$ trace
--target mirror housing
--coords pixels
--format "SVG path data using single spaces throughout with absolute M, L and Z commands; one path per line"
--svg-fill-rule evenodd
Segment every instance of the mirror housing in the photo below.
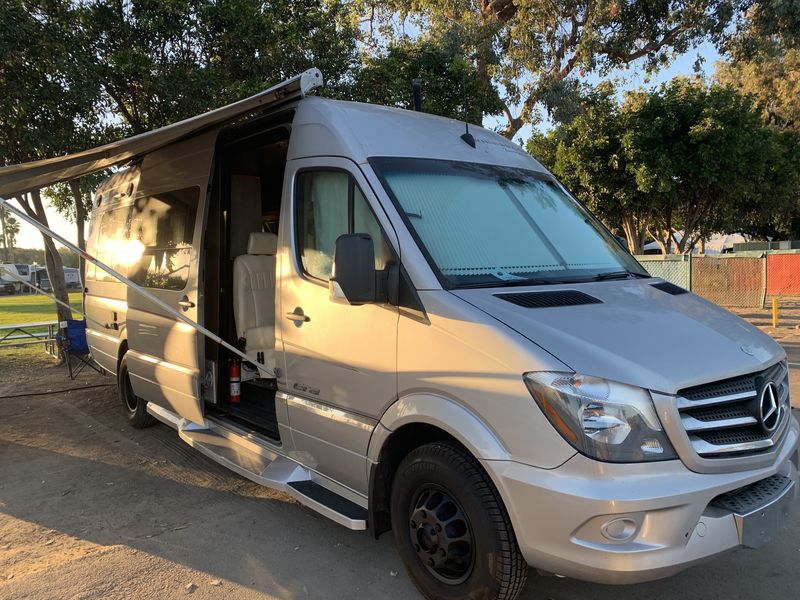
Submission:
M 335 243 L 332 275 L 329 281 L 329 287 L 330 297 L 333 302 L 355 305 L 374 303 L 378 301 L 376 269 L 375 268 L 375 253 L 372 239 L 370 235 L 365 233 L 339 235 Z

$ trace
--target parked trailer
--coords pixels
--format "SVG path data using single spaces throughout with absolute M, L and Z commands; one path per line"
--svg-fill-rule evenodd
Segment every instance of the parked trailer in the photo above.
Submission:
M 185 442 L 246 478 L 284 492 L 348 528 L 393 533 L 399 553 L 417 587 L 429 598 L 514 598 L 524 584 L 529 566 L 590 581 L 624 583 L 665 577 L 734 547 L 759 547 L 784 528 L 797 494 L 798 424 L 790 413 L 787 356 L 773 340 L 738 318 L 677 286 L 650 276 L 534 158 L 493 132 L 431 115 L 307 96 L 323 79 L 313 70 L 246 100 L 179 123 L 75 155 L 0 169 L 0 195 L 8 196 L 117 165 L 126 165 L 98 188 L 86 252 L 85 311 L 92 320 L 87 330 L 94 359 L 118 378 L 120 400 L 131 425 L 144 428 L 158 419 L 174 427 Z M 691 355 L 674 353 L 691 340 Z

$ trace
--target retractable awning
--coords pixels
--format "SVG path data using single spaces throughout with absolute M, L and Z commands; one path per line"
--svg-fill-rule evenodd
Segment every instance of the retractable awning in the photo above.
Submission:
M 322 73 L 313 67 L 303 73 L 248 98 L 167 126 L 84 151 L 54 158 L 7 166 L 0 168 L 0 197 L 8 198 L 24 192 L 77 178 L 129 160 L 148 153 L 176 141 L 196 134 L 211 127 L 243 117 L 279 104 L 300 99 L 312 90 L 321 86 L 323 82 Z

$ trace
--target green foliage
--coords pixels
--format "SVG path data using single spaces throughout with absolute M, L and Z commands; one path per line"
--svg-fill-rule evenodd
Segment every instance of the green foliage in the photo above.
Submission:
M 780 0 L 755 0 L 739 21 L 736 28 L 726 39 L 725 48 L 729 58 L 717 63 L 715 78 L 720 83 L 734 88 L 745 94 L 753 94 L 761 104 L 766 122 L 776 128 L 800 131 L 800 2 Z
M 36 248 L 14 248 L 14 261 L 23 264 L 31 264 L 35 263 L 40 266 L 45 266 L 45 260 L 44 249 Z M 78 268 L 78 259 L 77 255 L 65 248 L 60 248 L 58 251 L 62 259 L 63 266 Z
M 505 133 L 512 137 L 524 123 L 538 121 L 541 106 L 557 119 L 569 119 L 580 104 L 575 78 L 590 73 L 606 74 L 612 69 L 638 61 L 647 70 L 655 70 L 668 63 L 675 53 L 683 53 L 702 40 L 722 41 L 725 30 L 746 0 L 698 0 L 645 2 L 629 0 L 494 0 L 490 1 L 456 0 L 445 2 L 430 0 L 350 0 L 349 4 L 366 22 L 374 45 L 379 46 L 382 39 L 396 40 L 406 38 L 408 29 L 420 31 L 415 37 L 435 43 L 449 37 L 459 38 L 465 56 L 474 57 L 476 68 L 487 83 L 494 80 L 505 91 L 508 123 Z M 520 110 L 515 117 L 511 109 L 518 105 Z
M 313 66 L 322 69 L 329 86 L 336 88 L 347 78 L 357 61 L 355 24 L 343 12 L 340 5 L 319 0 L 282 0 L 266 3 L 259 0 L 137 0 L 115 3 L 93 0 L 78 8 L 75 15 L 82 28 L 94 62 L 94 71 L 101 85 L 100 96 L 107 110 L 120 116 L 135 133 L 156 128 L 248 96 Z
M 699 240 L 717 232 L 743 232 L 760 235 L 785 233 L 797 211 L 796 196 L 800 189 L 798 139 L 794 133 L 780 132 L 764 126 L 754 100 L 729 88 L 678 78 L 654 91 L 639 91 L 628 94 L 623 105 L 618 107 L 608 88 L 584 100 L 585 113 L 568 125 L 558 127 L 546 137 L 536 136 L 528 146 L 533 153 L 542 152 L 543 161 L 613 228 L 624 231 L 631 251 L 640 251 L 647 235 L 657 240 L 665 251 L 689 252 Z
M 459 46 L 436 44 L 429 42 L 413 42 L 406 40 L 390 45 L 384 55 L 365 59 L 364 67 L 356 75 L 350 97 L 355 100 L 411 109 L 412 105 L 411 81 L 419 77 L 422 81 L 422 109 L 426 112 L 480 124 L 484 116 L 499 114 L 504 108 L 494 85 L 486 84 L 472 63 L 464 59 Z M 465 95 L 468 100 L 465 108 Z
M 94 90 L 87 64 L 87 58 L 75 52 L 75 48 L 81 44 L 70 22 L 68 1 L 51 0 L 33 3 L 20 0 L 4 0 L 0 5 L 0 164 L 10 164 L 62 154 L 76 149 L 76 145 L 84 141 L 94 121 Z

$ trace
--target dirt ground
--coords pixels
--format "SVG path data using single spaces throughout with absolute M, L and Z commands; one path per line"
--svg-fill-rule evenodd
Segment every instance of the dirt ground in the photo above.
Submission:
M 404 572 L 389 534 L 376 541 L 367 533 L 349 531 L 303 507 L 285 495 L 262 488 L 217 465 L 183 443 L 175 432 L 162 424 L 140 432 L 129 428 L 122 417 L 112 380 L 86 371 L 73 383 L 46 355 L 16 358 L 0 353 L 0 598 L 18 599 L 247 598 L 303 599 L 307 598 L 420 599 Z M 627 587 L 603 586 L 531 574 L 523 600 L 620 600 L 769 598 L 796 597 L 800 576 L 796 566 L 800 550 L 800 521 L 796 517 L 781 537 L 760 551 L 737 551 L 663 581 Z M 774 336 L 786 344 L 796 344 L 799 337 L 787 321 Z M 800 374 L 800 346 L 794 345 L 790 358 Z M 73 391 L 63 391 L 84 386 L 103 386 Z M 13 398 L 8 395 L 46 393 Z

